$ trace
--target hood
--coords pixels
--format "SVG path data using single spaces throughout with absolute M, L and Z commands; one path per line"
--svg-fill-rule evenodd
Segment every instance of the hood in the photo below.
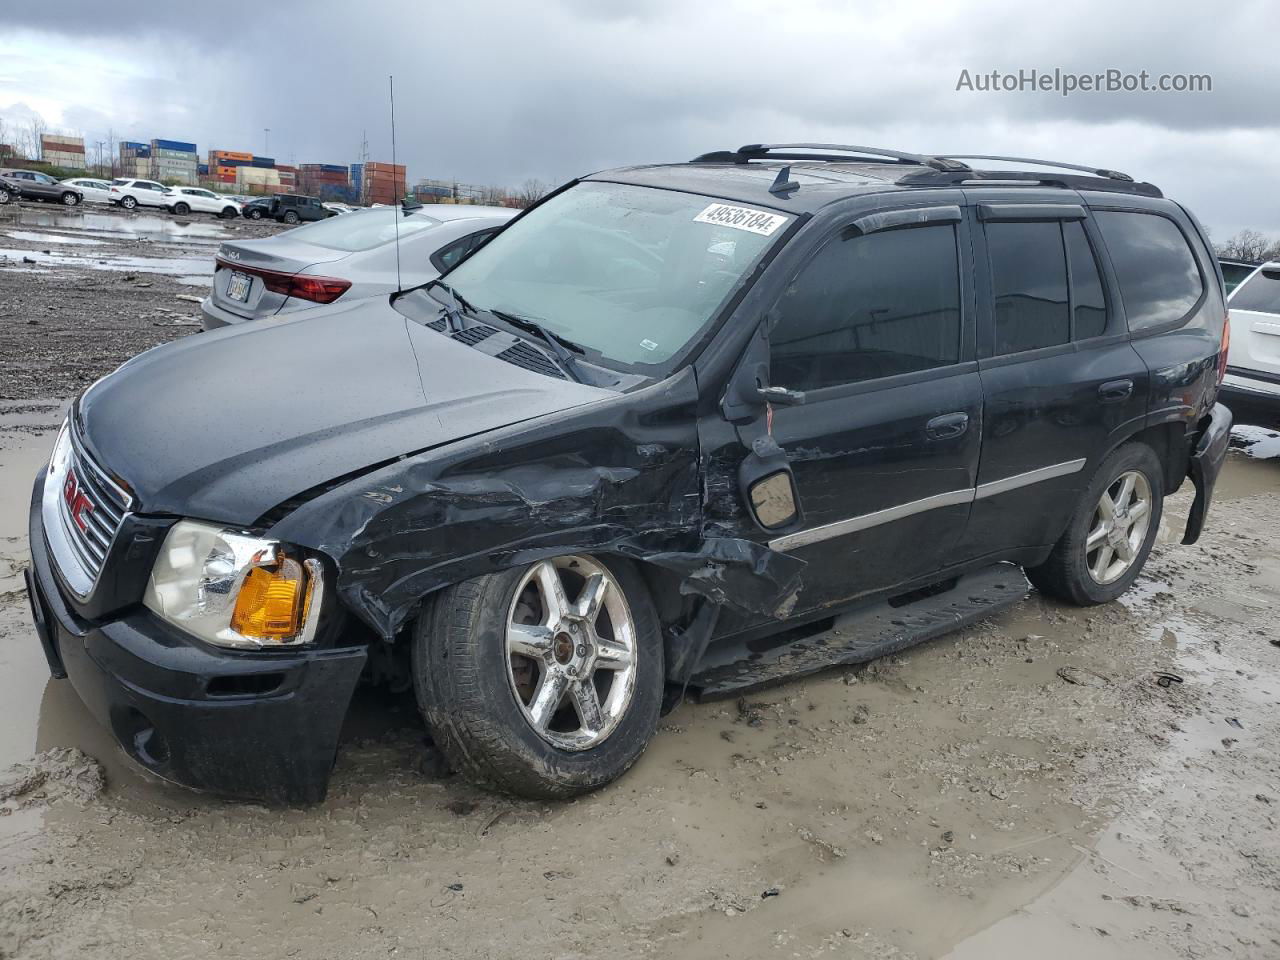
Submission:
M 78 415 L 83 441 L 98 461 L 132 487 L 137 512 L 178 515 L 249 527 L 280 502 L 324 483 L 404 455 L 614 395 L 610 391 L 544 376 L 497 359 L 404 318 L 382 300 L 308 311 L 305 317 L 237 325 L 163 345 L 136 357 L 93 386 L 80 400 Z

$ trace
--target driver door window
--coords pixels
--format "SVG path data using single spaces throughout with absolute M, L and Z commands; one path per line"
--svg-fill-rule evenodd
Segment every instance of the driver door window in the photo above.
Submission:
M 955 226 L 942 224 L 837 238 L 828 242 L 793 280 L 775 308 L 776 322 L 770 334 L 770 383 L 800 391 L 811 391 L 955 364 L 959 361 L 961 329 L 959 273 Z

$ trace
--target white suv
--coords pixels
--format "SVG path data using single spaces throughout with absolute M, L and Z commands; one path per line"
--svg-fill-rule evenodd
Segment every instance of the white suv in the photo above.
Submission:
M 203 188 L 179 186 L 170 189 L 167 195 L 167 207 L 172 214 L 183 215 L 194 212 L 210 213 L 222 217 L 234 217 L 240 214 L 241 210 L 240 204 L 228 198 L 221 196 Z
M 168 205 L 168 188 L 162 184 L 151 180 L 125 178 L 113 180 L 110 191 L 111 202 L 129 210 L 139 206 L 164 207 Z
M 1227 301 L 1230 321 L 1230 339 L 1227 370 L 1222 386 L 1225 404 L 1263 409 L 1273 416 L 1280 412 L 1280 262 L 1270 262 L 1259 267 L 1232 292 Z

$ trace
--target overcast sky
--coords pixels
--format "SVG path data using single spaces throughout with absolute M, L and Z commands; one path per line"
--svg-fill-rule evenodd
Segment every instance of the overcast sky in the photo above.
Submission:
M 613 165 L 687 159 L 700 152 L 752 142 L 799 140 L 872 144 L 919 152 L 1009 153 L 1104 165 L 1150 180 L 1195 211 L 1219 240 L 1246 226 L 1279 236 L 1280 58 L 1270 52 L 1280 33 L 1280 4 L 1266 0 L 1221 5 L 1204 2 L 895 2 L 654 0 L 468 0 L 455 4 L 408 2 L 225 2 L 189 11 L 169 2 L 111 4 L 65 0 L 56 4 L 26 3 L 8 11 L 0 45 L 0 115 L 11 134 L 34 110 L 55 131 L 100 138 L 188 140 L 207 148 L 265 152 L 283 162 L 353 162 L 366 135 L 371 160 L 390 160 L 387 75 L 396 75 L 399 158 L 414 181 L 422 176 L 512 186 L 532 177 L 554 182 Z M 957 92 L 960 73 L 1047 71 L 1209 74 L 1212 93 Z

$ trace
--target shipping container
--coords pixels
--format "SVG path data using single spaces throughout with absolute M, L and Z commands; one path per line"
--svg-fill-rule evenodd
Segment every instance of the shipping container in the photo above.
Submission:
M 198 152 L 196 144 L 187 142 L 157 139 L 153 139 L 150 144 L 153 150 L 160 149 L 194 154 Z
M 216 150 L 210 150 L 209 153 L 210 158 L 216 158 L 220 160 L 241 160 L 247 162 L 253 160 L 253 154 L 248 152 Z
M 252 156 L 251 165 L 260 168 L 273 168 L 275 165 L 275 160 L 272 158 L 256 156 Z

